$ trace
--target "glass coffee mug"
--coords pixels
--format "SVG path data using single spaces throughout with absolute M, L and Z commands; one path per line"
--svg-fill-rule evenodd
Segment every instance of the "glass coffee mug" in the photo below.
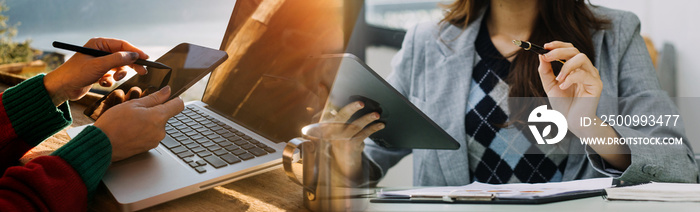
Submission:
M 347 151 L 339 151 L 351 145 L 365 145 L 342 136 L 342 130 L 353 126 L 345 123 L 319 123 L 306 126 L 302 130 L 302 137 L 290 140 L 284 150 L 283 155 L 283 166 L 288 177 L 293 181 L 303 187 L 303 203 L 306 208 L 312 211 L 357 211 L 366 209 L 369 200 L 358 197 L 369 192 L 367 185 L 367 178 L 360 173 L 361 177 L 348 178 L 350 167 L 361 165 L 350 161 L 361 161 L 361 154 L 354 155 Z M 302 172 L 303 176 L 301 183 L 292 170 L 292 163 L 294 152 L 298 147 L 301 151 Z M 341 147 L 334 150 L 334 146 Z

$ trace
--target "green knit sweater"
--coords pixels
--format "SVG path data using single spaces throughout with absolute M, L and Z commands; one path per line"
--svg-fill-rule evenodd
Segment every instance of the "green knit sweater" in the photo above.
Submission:
M 17 135 L 29 145 L 35 146 L 72 123 L 72 119 L 68 102 L 56 107 L 53 103 L 43 83 L 44 75 L 40 75 L 29 79 L 5 91 L 2 100 L 9 118 Z M 112 148 L 108 138 L 99 128 L 90 125 L 68 143 L 51 154 L 62 158 L 78 172 L 87 188 L 89 196 L 91 196 L 104 175 L 111 161 Z

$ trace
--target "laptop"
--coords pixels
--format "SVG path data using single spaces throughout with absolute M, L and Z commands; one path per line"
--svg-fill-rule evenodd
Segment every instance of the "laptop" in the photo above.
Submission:
M 283 5 L 260 7 L 254 1 L 237 1 L 219 50 L 228 52 L 229 58 L 212 72 L 201 101 L 186 102 L 184 111 L 169 120 L 166 127 L 167 136 L 155 149 L 112 164 L 103 178 L 103 182 L 124 211 L 140 210 L 181 197 L 261 173 L 280 168 L 283 149 L 287 141 L 300 135 L 300 128 L 319 120 L 338 67 L 320 67 L 307 57 L 315 54 L 342 52 L 344 45 L 343 34 L 334 33 L 342 25 L 336 5 L 323 1 L 288 2 Z M 69 137 L 75 137 L 83 128 L 68 129 Z M 313 24 L 306 24 L 310 18 L 318 20 Z

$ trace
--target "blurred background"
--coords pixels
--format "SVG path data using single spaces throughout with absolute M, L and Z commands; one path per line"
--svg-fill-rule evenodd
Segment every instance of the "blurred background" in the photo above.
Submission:
M 127 40 L 147 53 L 151 60 L 155 60 L 179 43 L 186 42 L 217 49 L 220 45 L 235 2 L 227 0 L 208 0 L 205 5 L 198 1 L 178 0 L 155 0 L 149 1 L 131 0 L 109 1 L 75 0 L 67 1 L 45 0 L 7 0 L 6 4 L 10 9 L 2 13 L 9 18 L 8 24 L 17 28 L 17 36 L 12 40 L 19 41 L 30 40 L 31 47 L 43 51 L 53 51 L 66 55 L 67 60 L 74 52 L 57 49 L 51 46 L 52 41 L 60 41 L 81 46 L 91 38 L 96 37 L 109 37 Z M 182 96 L 185 101 L 201 99 L 207 81 L 203 81 L 198 83 Z
M 225 0 L 192 1 L 184 0 L 131 0 L 109 1 L 77 0 L 66 1 L 48 0 L 6 0 L 5 5 L 10 9 L 1 13 L 6 19 L 0 19 L 0 32 L 4 43 L 26 44 L 36 51 L 55 52 L 65 55 L 65 60 L 74 53 L 52 48 L 50 42 L 57 41 L 82 45 L 91 37 L 112 37 L 126 40 L 141 48 L 154 60 L 179 43 L 186 42 L 219 49 L 235 1 Z M 635 12 L 642 22 L 641 34 L 648 38 L 650 50 L 655 61 L 662 86 L 673 97 L 698 97 L 700 73 L 696 67 L 695 51 L 700 50 L 700 42 L 696 39 L 700 33 L 700 25 L 696 24 L 700 17 L 700 1 L 682 0 L 618 0 L 614 1 L 590 0 L 593 4 Z M 363 1 L 347 0 L 349 7 L 343 11 L 358 14 L 347 51 L 357 55 L 382 76 L 386 77 L 391 71 L 389 62 L 399 49 L 406 30 L 417 23 L 439 20 L 444 12 L 437 4 L 452 2 L 444 0 L 367 0 Z M 400 162 L 379 185 L 384 186 L 412 186 L 412 157 L 408 156 Z M 700 151 L 700 132 L 691 126 L 700 126 L 700 114 L 695 107 L 680 106 L 690 139 L 696 152 Z M 185 101 L 201 99 L 208 76 L 182 95 Z

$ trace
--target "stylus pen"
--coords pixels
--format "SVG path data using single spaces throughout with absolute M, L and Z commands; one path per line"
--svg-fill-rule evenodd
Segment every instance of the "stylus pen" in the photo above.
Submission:
M 532 51 L 538 54 L 543 55 L 548 53 L 549 51 L 540 46 L 531 43 L 527 41 L 513 40 L 512 42 L 516 45 L 522 48 L 527 51 Z M 563 64 L 566 62 L 562 60 L 561 60 L 556 60 Z
M 99 57 L 108 55 L 112 53 L 95 49 L 79 46 L 55 41 L 51 44 L 56 48 L 58 48 L 66 50 L 73 51 L 92 56 Z M 159 62 L 149 61 L 141 59 L 137 59 L 134 63 L 140 65 L 163 69 L 173 69 L 166 65 Z

